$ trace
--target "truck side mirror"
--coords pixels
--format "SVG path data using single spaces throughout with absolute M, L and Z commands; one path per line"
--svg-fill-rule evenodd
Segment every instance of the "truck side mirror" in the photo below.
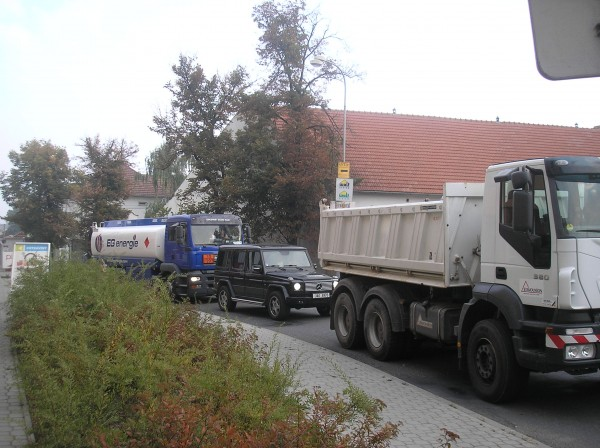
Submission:
M 515 190 L 513 194 L 513 229 L 516 231 L 524 231 L 533 232 L 533 194 L 531 191 Z
M 531 187 L 533 183 L 532 182 L 531 173 L 528 171 L 516 171 L 511 174 L 511 181 L 513 185 L 513 188 L 518 189 L 522 189 L 527 186 Z
M 242 227 L 242 229 L 244 237 L 242 242 L 246 243 L 250 243 L 251 241 L 251 228 L 249 224 L 243 224 Z

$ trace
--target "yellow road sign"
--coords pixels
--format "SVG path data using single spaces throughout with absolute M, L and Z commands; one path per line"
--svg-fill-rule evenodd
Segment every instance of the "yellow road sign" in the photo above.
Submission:
M 338 162 L 338 178 L 343 178 L 348 179 L 350 176 L 350 166 L 349 162 Z

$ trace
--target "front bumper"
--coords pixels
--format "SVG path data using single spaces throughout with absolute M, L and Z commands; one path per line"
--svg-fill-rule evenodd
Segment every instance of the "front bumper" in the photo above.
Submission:
M 332 291 L 325 291 L 317 294 L 323 295 L 327 294 L 327 297 L 314 297 L 314 293 L 308 293 L 306 292 L 290 294 L 285 299 L 288 306 L 292 308 L 306 308 L 328 306 L 330 305 Z

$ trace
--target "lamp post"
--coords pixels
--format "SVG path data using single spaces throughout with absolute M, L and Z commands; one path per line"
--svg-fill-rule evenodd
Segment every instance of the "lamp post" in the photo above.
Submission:
M 323 66 L 325 62 L 327 62 L 334 66 L 337 70 L 343 77 L 344 90 L 343 109 L 343 162 L 345 162 L 346 154 L 346 118 L 347 114 L 346 101 L 346 77 L 342 69 L 336 64 L 331 60 L 325 60 L 319 57 L 316 57 L 309 62 L 314 67 L 319 68 Z

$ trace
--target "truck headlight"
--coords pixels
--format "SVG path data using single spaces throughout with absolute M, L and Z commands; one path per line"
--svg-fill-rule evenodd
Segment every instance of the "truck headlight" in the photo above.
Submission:
M 201 282 L 202 278 L 197 276 L 193 276 L 189 278 L 190 282 L 192 283 L 196 283 Z
M 565 348 L 565 360 L 590 359 L 595 358 L 595 344 L 580 344 L 578 345 L 567 345 Z
M 296 282 L 296 283 L 293 284 L 293 287 L 295 291 L 300 291 L 302 287 L 301 283 Z

